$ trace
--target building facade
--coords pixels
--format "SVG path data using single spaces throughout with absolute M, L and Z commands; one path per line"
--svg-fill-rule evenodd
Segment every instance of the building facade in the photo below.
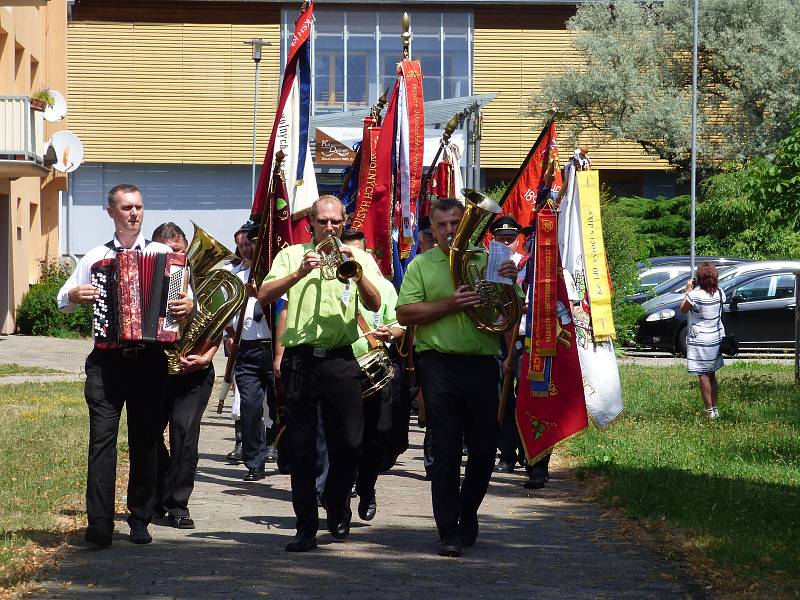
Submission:
M 67 179 L 47 165 L 45 140 L 66 126 L 66 122 L 50 123 L 45 121 L 42 112 L 31 106 L 30 95 L 40 89 L 51 88 L 66 95 L 66 48 L 67 0 L 17 0 L 9 5 L 0 4 L 0 261 L 6 268 L 0 275 L 0 334 L 14 333 L 15 328 L 14 311 L 31 285 L 39 280 L 41 261 L 59 258 L 59 210 L 61 193 L 66 190 Z
M 99 241 L 86 234 L 104 221 L 103 195 L 115 183 L 130 182 L 144 189 L 147 230 L 169 219 L 186 228 L 192 218 L 226 245 L 250 208 L 255 64 L 245 40 L 261 37 L 267 43 L 259 67 L 256 161 L 260 166 L 274 116 L 280 73 L 300 4 L 263 0 L 235 1 L 76 0 L 68 28 L 70 128 L 83 139 L 86 163 L 71 176 L 71 191 L 62 207 L 70 225 L 61 251 L 80 254 Z M 547 75 L 577 64 L 565 23 L 575 10 L 575 2 L 447 1 L 414 0 L 406 3 L 382 1 L 363 3 L 342 1 L 316 2 L 312 60 L 312 137 L 316 124 L 353 126 L 394 80 L 401 49 L 401 14 L 406 10 L 411 16 L 411 56 L 422 61 L 425 101 L 462 107 L 458 102 L 481 104 L 464 133 L 472 177 L 466 178 L 475 187 L 509 180 L 527 153 L 545 119 L 543 106 L 536 116 L 527 116 L 530 103 Z M 649 157 L 635 144 L 617 142 L 592 148 L 591 155 L 606 181 L 626 185 L 626 191 L 648 195 L 669 194 L 674 183 L 666 164 Z M 340 170 L 317 165 L 322 189 L 336 187 Z M 426 117 L 426 127 L 441 127 L 447 119 L 432 122 Z

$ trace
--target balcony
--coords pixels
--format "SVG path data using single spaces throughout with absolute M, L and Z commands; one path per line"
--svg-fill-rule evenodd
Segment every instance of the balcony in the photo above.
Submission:
M 45 165 L 44 116 L 42 112 L 31 107 L 30 99 L 25 96 L 0 96 L 0 177 L 14 179 L 22 177 L 46 177 L 50 170 Z

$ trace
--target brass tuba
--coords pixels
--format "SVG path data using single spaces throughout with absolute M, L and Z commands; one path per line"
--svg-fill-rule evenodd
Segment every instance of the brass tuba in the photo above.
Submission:
M 187 258 L 191 271 L 194 295 L 197 306 L 196 312 L 190 317 L 179 342 L 172 348 L 166 350 L 169 374 L 181 374 L 180 357 L 205 352 L 207 341 L 216 339 L 247 299 L 245 286 L 237 276 L 224 269 L 218 267 L 222 261 L 228 260 L 236 256 L 196 224 L 194 224 L 194 235 L 187 251 Z
M 362 275 L 362 268 L 360 264 L 354 260 L 347 259 L 341 252 L 342 242 L 335 236 L 329 235 L 316 246 L 315 250 L 320 256 L 320 269 L 322 278 L 326 280 L 332 280 L 337 279 L 343 283 L 347 283 L 351 278 L 360 279 Z
M 521 312 L 521 304 L 516 292 L 514 285 L 498 284 L 485 280 L 485 262 L 482 258 L 488 254 L 483 248 L 470 248 L 482 242 L 480 239 L 473 239 L 475 233 L 484 231 L 489 221 L 501 211 L 501 207 L 489 197 L 475 190 L 462 189 L 465 200 L 465 211 L 450 245 L 449 259 L 451 276 L 456 288 L 466 285 L 481 296 L 480 306 L 467 308 L 466 312 L 474 322 L 479 330 L 497 334 L 504 333 L 517 323 Z

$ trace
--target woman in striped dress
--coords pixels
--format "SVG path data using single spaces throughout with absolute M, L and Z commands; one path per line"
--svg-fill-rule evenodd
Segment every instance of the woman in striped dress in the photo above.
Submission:
M 716 268 L 710 262 L 703 262 L 698 266 L 695 280 L 690 280 L 687 286 L 687 292 L 680 309 L 684 313 L 691 311 L 690 319 L 691 325 L 687 337 L 687 353 L 688 373 L 698 374 L 701 393 L 704 402 L 706 415 L 712 419 L 720 417 L 717 405 L 717 381 L 715 372 L 724 365 L 720 347 L 720 343 L 725 334 L 722 318 L 722 305 L 726 299 L 724 293 L 718 286 L 718 274 Z

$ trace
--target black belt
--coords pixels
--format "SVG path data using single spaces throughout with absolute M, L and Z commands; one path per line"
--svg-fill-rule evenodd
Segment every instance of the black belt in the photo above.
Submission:
M 257 348 L 271 348 L 272 344 L 271 340 L 263 339 L 258 339 L 254 340 L 240 340 L 239 345 L 242 348 L 250 349 Z
M 338 358 L 354 358 L 351 345 L 331 348 L 320 347 L 302 344 L 297 346 L 285 348 L 285 352 L 294 353 L 298 354 L 303 357 L 320 359 L 337 357 Z
M 117 348 L 107 349 L 96 349 L 104 352 L 124 358 L 138 358 L 155 349 L 155 346 L 141 343 L 140 344 L 133 343 L 129 344 L 126 344 Z

